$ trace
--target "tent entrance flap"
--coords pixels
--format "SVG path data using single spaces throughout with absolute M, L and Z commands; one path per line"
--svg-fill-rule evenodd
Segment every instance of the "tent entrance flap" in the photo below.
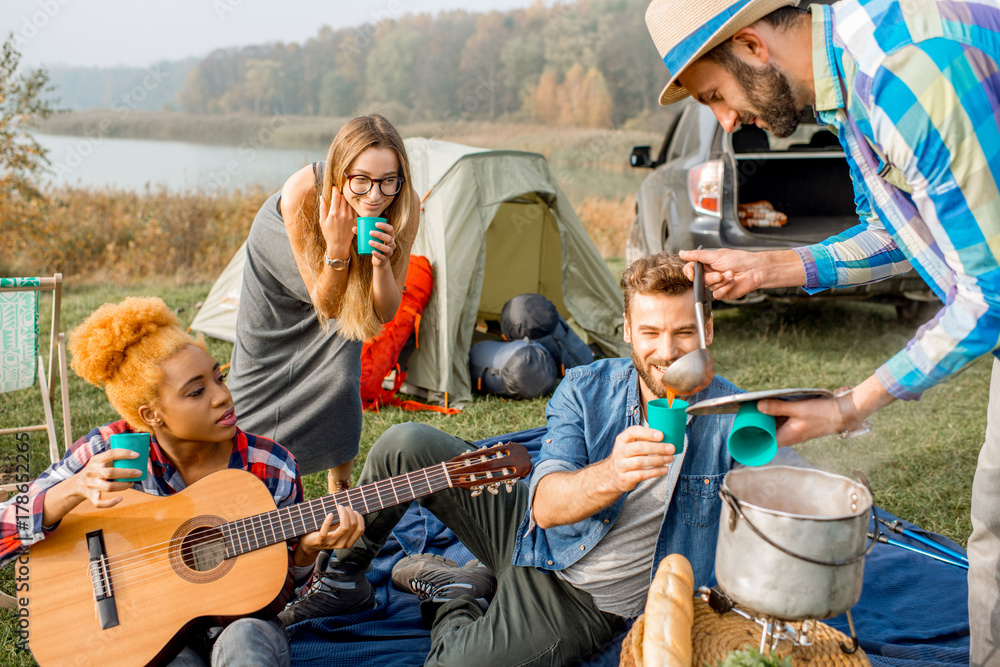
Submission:
M 564 318 L 570 317 L 562 294 L 562 250 L 558 225 L 549 206 L 533 193 L 501 204 L 488 228 L 485 237 L 486 255 L 483 282 L 477 318 L 499 321 L 503 305 L 514 296 L 526 293 L 538 293 L 549 299 Z

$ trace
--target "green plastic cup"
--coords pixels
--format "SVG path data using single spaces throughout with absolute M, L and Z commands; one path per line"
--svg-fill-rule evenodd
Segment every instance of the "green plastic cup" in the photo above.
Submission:
M 728 449 L 733 459 L 746 466 L 760 466 L 769 463 L 777 452 L 775 417 L 759 412 L 756 402 L 748 402 L 741 406 L 735 418 L 731 432 L 727 440 Z
M 373 247 L 368 243 L 372 240 L 371 233 L 374 231 L 379 231 L 375 224 L 379 222 L 386 222 L 386 219 L 381 217 L 357 217 L 357 249 L 359 254 L 367 254 L 369 255 L 373 253 Z M 381 242 L 377 237 L 375 240 Z
M 113 463 L 113 468 L 138 470 L 143 474 L 139 477 L 123 478 L 115 480 L 132 482 L 145 480 L 147 476 L 148 462 L 151 441 L 150 434 L 146 433 L 125 433 L 110 435 L 110 449 L 125 449 L 136 452 L 140 455 L 138 459 L 116 459 Z
M 675 445 L 675 455 L 679 455 L 684 451 L 687 415 L 686 410 L 689 405 L 686 401 L 675 399 L 669 408 L 667 399 L 655 399 L 648 401 L 646 407 L 647 421 L 650 428 L 660 431 L 664 434 L 664 441 Z

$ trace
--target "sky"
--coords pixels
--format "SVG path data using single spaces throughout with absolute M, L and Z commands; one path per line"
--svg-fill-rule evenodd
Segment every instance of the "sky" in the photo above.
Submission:
M 356 27 L 409 14 L 432 13 L 454 9 L 473 11 L 504 10 L 528 6 L 537 0 L 120 0 L 0 0 L 0 40 L 13 31 L 22 59 L 22 66 L 57 65 L 96 67 L 132 66 L 145 67 L 157 62 L 204 56 L 218 48 L 275 42 L 302 42 L 315 35 L 324 24 L 333 28 Z

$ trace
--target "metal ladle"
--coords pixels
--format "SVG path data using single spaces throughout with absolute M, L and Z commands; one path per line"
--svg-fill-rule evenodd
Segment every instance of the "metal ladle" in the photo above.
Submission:
M 693 283 L 695 299 L 695 312 L 698 329 L 700 348 L 684 355 L 671 364 L 664 373 L 661 380 L 664 385 L 678 395 L 686 396 L 697 393 L 707 387 L 714 376 L 714 362 L 707 349 L 704 312 L 705 308 L 703 266 L 700 262 L 695 262 Z

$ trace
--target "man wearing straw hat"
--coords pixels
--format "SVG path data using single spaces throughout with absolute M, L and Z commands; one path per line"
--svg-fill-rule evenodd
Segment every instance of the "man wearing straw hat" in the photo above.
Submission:
M 946 306 L 907 345 L 859 385 L 833 399 L 792 403 L 761 401 L 760 410 L 785 419 L 777 432 L 780 446 L 835 433 L 845 437 L 867 431 L 866 417 L 897 399 L 912 400 L 988 352 L 998 356 L 1000 333 L 1000 126 L 1000 6 L 993 0 L 974 3 L 945 0 L 846 0 L 831 6 L 813 5 L 808 11 L 795 8 L 796 0 L 653 0 L 645 14 L 649 31 L 669 71 L 669 80 L 659 99 L 664 106 L 690 95 L 710 108 L 727 132 L 750 122 L 783 138 L 794 131 L 803 108 L 812 106 L 819 122 L 836 131 L 849 161 L 861 224 L 821 243 L 795 249 L 754 253 L 731 250 L 681 252 L 683 259 L 705 263 L 705 280 L 716 298 L 735 299 L 761 287 L 802 286 L 809 292 L 877 281 L 915 268 Z M 972 665 L 1000 664 L 1000 393 L 1000 363 L 995 358 L 986 436 L 973 486 L 969 586 Z

